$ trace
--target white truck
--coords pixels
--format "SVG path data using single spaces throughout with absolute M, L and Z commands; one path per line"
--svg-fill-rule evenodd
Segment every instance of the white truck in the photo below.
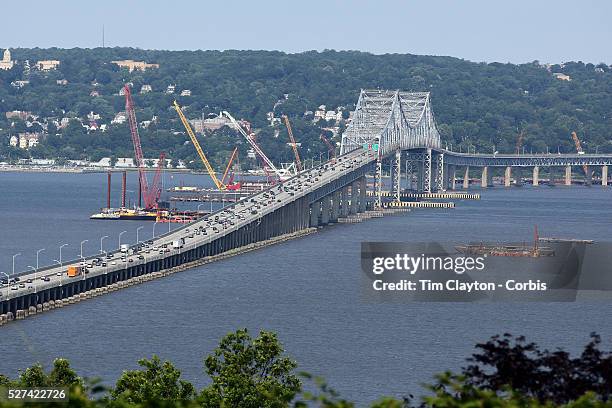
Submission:
M 127 253 L 129 249 L 129 244 L 121 244 L 120 249 L 121 252 L 123 253 Z
M 180 239 L 172 241 L 172 248 L 175 249 L 179 249 L 183 247 L 184 243 L 184 238 L 180 238 Z

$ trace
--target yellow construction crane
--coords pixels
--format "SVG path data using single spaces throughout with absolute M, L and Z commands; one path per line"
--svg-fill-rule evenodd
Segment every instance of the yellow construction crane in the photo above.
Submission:
M 217 188 L 222 191 L 227 189 L 226 185 L 218 179 L 214 170 L 205 155 L 195 135 L 192 130 L 190 125 L 188 121 L 184 115 L 180 107 L 176 101 L 174 101 L 174 107 L 180 117 L 181 121 L 187 132 L 206 169 L 214 183 Z
M 302 171 L 302 167 L 297 146 L 288 117 L 287 115 L 282 115 L 282 117 L 284 121 L 287 128 L 293 151 L 295 156 L 296 164 L 297 171 L 298 173 Z

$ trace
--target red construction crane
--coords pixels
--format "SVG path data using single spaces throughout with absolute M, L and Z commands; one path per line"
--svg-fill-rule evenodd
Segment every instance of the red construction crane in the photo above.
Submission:
M 240 182 L 235 183 L 233 182 L 234 178 L 234 174 L 232 171 L 232 173 L 229 180 L 226 184 L 225 181 L 234 160 L 237 156 L 238 148 L 236 147 L 233 151 L 231 155 L 228 163 L 221 180 L 221 183 L 225 184 L 228 191 L 229 190 L 238 190 L 242 187 Z
M 335 147 L 334 147 L 328 139 L 322 134 L 321 133 L 320 138 L 324 143 L 325 143 L 328 148 L 328 153 L 330 157 L 330 158 L 335 159 L 336 151 Z
M 135 114 L 134 105 L 132 100 L 130 87 L 127 83 L 124 88 L 126 103 L 126 109 L 134 150 L 136 162 L 139 174 L 139 183 L 142 196 L 144 200 L 145 208 L 149 209 L 154 207 L 154 203 L 148 202 L 149 193 L 148 192 L 148 183 L 146 175 L 144 161 L 140 139 L 138 131 L 138 125 Z M 139 197 L 139 204 L 141 201 L 141 197 Z
M 148 196 L 149 197 L 145 196 L 145 202 L 150 202 L 154 204 L 149 208 L 157 208 L 158 204 L 161 194 L 161 188 L 160 184 L 161 176 L 161 172 L 165 164 L 165 154 L 166 153 L 162 152 L 159 157 L 153 181 L 150 189 L 148 189 Z

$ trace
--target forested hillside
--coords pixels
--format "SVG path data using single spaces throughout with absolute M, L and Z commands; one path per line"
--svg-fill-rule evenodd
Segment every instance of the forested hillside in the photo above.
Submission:
M 199 162 L 171 105 L 175 98 L 184 108 L 188 119 L 202 119 L 223 109 L 251 122 L 265 151 L 275 160 L 290 161 L 292 156 L 285 127 L 277 121 L 271 126 L 266 114 L 273 111 L 277 119 L 284 113 L 290 117 L 303 157 L 317 157 L 328 150 L 319 138 L 322 128 L 343 130 L 349 111 L 353 109 L 361 88 L 381 88 L 431 92 L 433 108 L 444 143 L 465 151 L 473 145 L 478 152 L 514 152 L 518 133 L 523 130 L 525 151 L 575 151 L 569 133 L 576 130 L 587 151 L 612 152 L 612 68 L 604 64 L 595 65 L 576 62 L 545 66 L 537 62 L 519 65 L 494 63 L 475 63 L 455 58 L 395 54 L 376 55 L 360 52 L 308 52 L 296 54 L 262 51 L 161 51 L 124 48 L 99 48 L 95 49 L 11 49 L 14 68 L 0 71 L 0 159 L 14 159 L 20 157 L 56 157 L 97 160 L 105 156 L 132 156 L 128 124 L 110 124 L 116 114 L 124 109 L 125 99 L 117 93 L 125 83 L 132 82 L 138 120 L 152 122 L 140 130 L 146 157 L 155 157 L 163 150 L 171 158 Z M 214 132 L 205 132 L 199 137 L 215 163 L 225 162 L 235 144 L 241 145 L 242 160 L 246 163 L 246 147 L 235 133 L 226 127 Z M 43 135 L 38 146 L 25 149 L 9 146 L 10 137 L 25 132 L 38 132 Z M 129 71 L 110 62 L 125 59 L 159 64 L 159 68 Z M 328 110 L 340 110 L 343 120 L 315 121 L 312 113 L 324 104 Z M 45 71 L 35 68 L 38 60 L 59 60 L 58 68 Z M 96 125 L 107 124 L 104 131 L 90 129 L 87 114 L 99 115 Z M 7 118 L 5 112 L 28 111 L 37 118 Z M 142 85 L 150 85 L 152 91 L 141 94 Z M 566 74 L 570 80 L 557 79 L 555 73 Z M 176 85 L 175 93 L 166 93 L 168 85 Z M 190 90 L 191 96 L 180 96 L 181 90 Z M 57 128 L 62 118 L 73 119 Z

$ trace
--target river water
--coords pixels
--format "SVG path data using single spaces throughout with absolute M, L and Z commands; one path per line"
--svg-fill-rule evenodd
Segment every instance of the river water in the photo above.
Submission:
M 612 348 L 612 328 L 609 303 L 446 303 L 370 304 L 360 300 L 360 242 L 365 241 L 449 241 L 492 240 L 513 241 L 530 240 L 534 223 L 544 235 L 610 241 L 612 228 L 612 190 L 599 187 L 525 187 L 518 189 L 493 188 L 483 192 L 481 201 L 458 201 L 455 209 L 414 211 L 409 214 L 370 220 L 364 223 L 333 225 L 309 236 L 142 284 L 0 327 L 0 373 L 11 375 L 37 361 L 48 364 L 56 357 L 67 357 L 82 376 L 98 376 L 111 385 L 123 370 L 137 367 L 137 359 L 155 354 L 174 362 L 186 378 L 201 387 L 207 382 L 202 363 L 225 333 L 245 326 L 255 334 L 260 328 L 277 332 L 289 355 L 298 361 L 299 369 L 323 376 L 344 397 L 363 405 L 383 395 L 422 394 L 420 384 L 430 381 L 436 372 L 459 369 L 474 350 L 473 345 L 499 333 L 523 334 L 545 346 L 577 351 L 587 342 L 590 331 L 602 333 L 606 349 Z M 42 174 L 0 173 L 1 200 L 0 271 L 11 272 L 14 253 L 17 271 L 36 265 L 36 249 L 45 248 L 40 254 L 39 265 L 47 265 L 59 258 L 59 245 L 69 243 L 62 253 L 64 259 L 77 257 L 82 239 L 86 255 L 100 250 L 100 237 L 106 235 L 104 250 L 118 245 L 118 233 L 124 230 L 123 242 L 134 242 L 136 227 L 144 225 L 139 238 L 151 237 L 153 223 L 122 221 L 90 221 L 88 215 L 105 205 L 105 174 Z M 208 183 L 206 176 L 178 175 L 165 177 L 167 185 Z M 120 176 L 113 177 L 113 203 L 119 199 Z M 129 174 L 129 185 L 135 186 L 135 174 Z M 159 232 L 168 225 L 157 225 Z

